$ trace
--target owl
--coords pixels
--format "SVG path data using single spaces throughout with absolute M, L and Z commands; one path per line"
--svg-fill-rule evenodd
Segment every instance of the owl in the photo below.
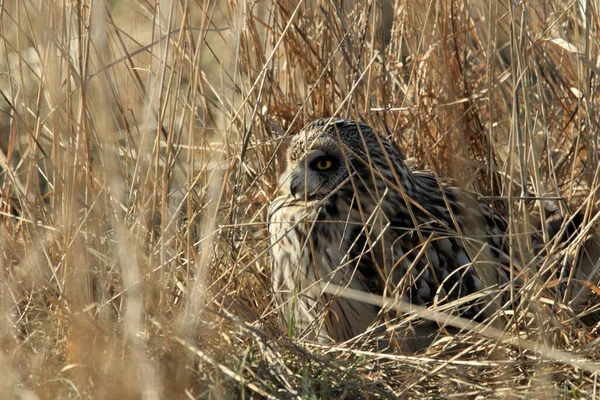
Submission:
M 431 173 L 414 171 L 406 165 L 398 148 L 366 124 L 348 119 L 328 118 L 310 122 L 292 140 L 287 151 L 287 169 L 280 178 L 281 195 L 271 202 L 268 212 L 269 243 L 273 293 L 279 314 L 285 324 L 296 337 L 325 342 L 344 342 L 360 336 L 381 333 L 390 322 L 401 317 L 369 302 L 360 301 L 344 293 L 354 290 L 427 307 L 435 306 L 466 318 L 482 320 L 492 314 L 505 300 L 509 292 L 509 263 L 505 253 L 507 221 L 479 200 L 477 194 L 467 190 L 446 186 Z M 408 338 L 419 333 L 411 328 L 411 334 L 401 333 L 399 337 Z

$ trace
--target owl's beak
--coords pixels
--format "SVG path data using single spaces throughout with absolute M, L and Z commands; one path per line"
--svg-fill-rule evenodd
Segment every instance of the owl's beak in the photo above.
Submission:
M 292 180 L 290 184 L 290 192 L 292 196 L 296 199 L 298 199 L 298 195 L 301 190 L 301 186 L 299 182 L 294 180 Z

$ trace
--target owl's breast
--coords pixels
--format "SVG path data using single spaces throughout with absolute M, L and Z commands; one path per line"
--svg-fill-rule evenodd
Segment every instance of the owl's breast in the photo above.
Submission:
M 275 298 L 286 321 L 293 317 L 299 335 L 322 339 L 329 337 L 337 341 L 347 340 L 367 330 L 377 317 L 378 309 L 372 305 L 345 298 L 344 293 L 347 288 L 360 291 L 368 291 L 363 274 L 357 269 L 355 260 L 350 258 L 346 248 L 349 224 L 347 218 L 340 218 L 339 207 L 333 209 L 322 201 L 317 208 L 284 196 L 275 200 L 269 209 L 268 223 L 272 273 L 272 282 Z

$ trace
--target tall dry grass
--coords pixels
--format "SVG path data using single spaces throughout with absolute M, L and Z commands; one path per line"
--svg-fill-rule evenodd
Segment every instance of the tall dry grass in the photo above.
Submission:
M 1 253 L 0 398 L 377 398 L 449 396 L 463 397 L 596 397 L 598 368 L 597 281 L 598 243 L 583 244 L 598 220 L 599 156 L 599 23 L 597 3 L 588 1 L 393 1 L 353 2 L 99 1 L 6 1 L 0 4 L 0 89 L 3 117 L 0 121 L 0 239 Z M 515 242 L 528 224 L 558 209 L 567 216 L 582 209 L 583 229 L 566 244 L 549 247 L 540 269 L 561 269 L 568 258 L 581 257 L 589 276 L 571 276 L 570 295 L 551 297 L 538 276 L 532 277 L 528 306 L 515 311 L 514 325 L 499 335 L 471 332 L 447 339 L 420 356 L 373 353 L 366 348 L 331 347 L 293 341 L 275 317 L 269 291 L 269 272 L 264 221 L 269 200 L 275 195 L 287 139 L 309 120 L 332 115 L 361 119 L 395 140 L 419 168 L 429 168 L 457 185 L 477 190 L 510 219 Z M 526 257 L 526 249 L 515 245 L 514 257 Z

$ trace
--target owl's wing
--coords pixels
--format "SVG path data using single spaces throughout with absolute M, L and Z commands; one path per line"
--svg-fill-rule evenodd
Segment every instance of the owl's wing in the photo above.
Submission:
M 500 248 L 505 227 L 505 221 L 479 202 L 473 193 L 439 185 L 433 175 L 421 173 L 415 176 L 421 180 L 419 186 L 428 190 L 416 194 L 414 198 L 401 201 L 391 209 L 395 210 L 389 217 L 389 227 L 383 236 L 385 243 L 378 248 L 374 247 L 372 253 L 384 271 L 382 286 L 404 294 L 412 303 L 425 306 L 448 304 L 456 304 L 456 311 L 462 316 L 472 318 L 476 316 L 486 307 L 491 311 L 499 305 L 482 294 L 481 290 L 496 287 L 506 282 L 495 248 Z M 468 296 L 474 297 L 476 301 L 461 301 Z

